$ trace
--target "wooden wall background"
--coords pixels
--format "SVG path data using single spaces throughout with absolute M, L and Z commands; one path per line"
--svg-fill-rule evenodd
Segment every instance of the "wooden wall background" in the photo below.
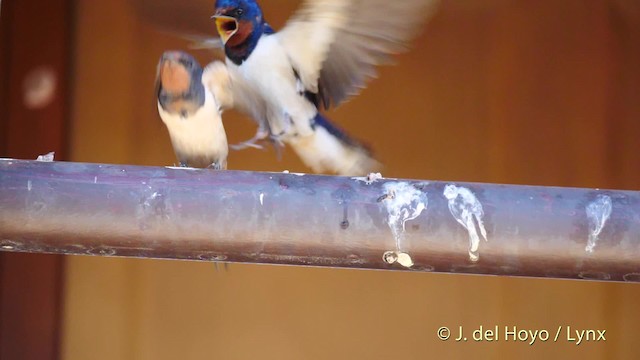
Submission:
M 76 257 L 67 259 L 62 355 L 64 359 L 218 359 L 437 358 L 521 358 L 606 359 L 639 358 L 640 285 L 421 274 L 373 272 L 233 265 L 217 272 L 212 264 Z M 413 51 L 398 58 L 398 66 L 383 68 L 380 77 L 361 95 L 329 116 L 373 145 L 385 165 L 384 176 L 396 177 L 608 188 L 640 189 L 640 3 L 635 0 L 502 0 L 464 1 L 448 0 L 415 44 Z M 156 62 L 163 50 L 186 47 L 183 42 L 154 30 L 137 4 L 126 0 L 104 1 L 77 0 L 71 158 L 77 161 L 163 165 L 174 163 L 168 136 L 156 113 L 152 91 Z M 437 340 L 436 329 L 442 327 L 511 325 L 524 329 L 555 329 L 562 324 L 585 329 L 607 329 L 607 343 L 570 344 L 565 341 L 528 344 L 510 342 L 462 344 Z M 307 171 L 289 150 L 279 163 L 272 152 L 248 151 L 230 154 L 230 169 Z M 278 27 L 294 9 L 298 1 L 272 0 L 263 2 L 269 20 Z M 235 114 L 225 114 L 225 125 L 232 141 L 253 135 L 253 124 Z M 213 1 L 202 1 L 193 6 L 203 6 L 200 18 L 192 18 L 193 26 L 206 26 Z M 182 13 L 168 13 L 159 19 L 185 21 Z M 207 53 L 197 54 L 204 63 Z
M 70 101 L 69 92 L 69 75 L 71 56 L 71 37 L 73 16 L 71 0 L 4 0 L 0 5 L 0 156 L 5 158 L 34 159 L 39 155 L 54 151 L 58 160 L 68 160 L 67 148 Z M 50 255 L 0 252 L 0 360 L 26 360 L 59 359 L 64 257 Z M 35 80 L 42 77 L 43 73 L 52 75 L 56 80 L 49 98 L 36 104 L 26 101 L 25 88 L 42 89 Z

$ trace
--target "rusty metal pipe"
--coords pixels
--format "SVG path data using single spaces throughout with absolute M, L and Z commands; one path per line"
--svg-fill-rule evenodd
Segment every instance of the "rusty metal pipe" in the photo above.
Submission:
M 336 177 L 295 174 L 200 170 L 3 159 L 0 163 L 0 248 L 4 251 L 85 255 L 116 256 L 319 266 L 354 268 L 620 281 L 640 282 L 640 192 L 385 179 Z

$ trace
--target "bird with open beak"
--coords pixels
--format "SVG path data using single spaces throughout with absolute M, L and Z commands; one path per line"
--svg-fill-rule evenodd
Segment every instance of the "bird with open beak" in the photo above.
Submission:
M 225 66 L 222 70 L 219 66 L 210 66 L 203 70 L 199 63 L 189 54 L 179 51 L 168 51 L 163 54 L 158 65 L 157 76 L 157 103 L 160 116 L 168 130 L 175 153 L 181 166 L 186 167 L 210 167 L 218 170 L 227 168 L 228 145 L 227 139 L 221 116 L 222 110 L 220 102 L 215 96 L 214 91 L 221 88 L 220 100 L 224 101 L 226 90 L 223 86 L 228 78 Z M 208 86 L 215 83 L 215 87 Z
M 405 50 L 405 42 L 415 34 L 419 24 L 432 13 L 438 0 L 307 0 L 281 31 L 275 32 L 265 20 L 259 4 L 254 0 L 216 0 L 214 17 L 216 29 L 223 43 L 229 72 L 262 98 L 265 105 L 263 116 L 267 121 L 271 135 L 291 146 L 304 162 L 316 172 L 329 172 L 345 175 L 362 175 L 372 172 L 380 165 L 373 157 L 368 148 L 328 120 L 320 111 L 341 104 L 360 91 L 368 80 L 376 76 L 375 66 L 389 62 L 390 55 Z

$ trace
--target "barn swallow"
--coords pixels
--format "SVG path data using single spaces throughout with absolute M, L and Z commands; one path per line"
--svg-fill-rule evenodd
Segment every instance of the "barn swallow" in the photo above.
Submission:
M 249 88 L 263 99 L 265 108 L 261 115 L 267 122 L 272 135 L 290 145 L 307 165 L 317 172 L 331 172 L 343 175 L 363 175 L 374 171 L 379 165 L 367 147 L 330 122 L 320 111 L 341 104 L 364 88 L 368 80 L 376 76 L 375 66 L 389 62 L 390 55 L 404 50 L 406 41 L 414 35 L 418 26 L 433 10 L 438 0 L 410 0 L 400 1 L 378 0 L 307 0 L 282 30 L 275 32 L 266 21 L 259 5 L 255 0 L 216 0 L 214 19 L 217 31 L 224 45 L 227 66 L 233 76 L 244 81 Z
M 181 166 L 188 167 L 210 167 L 218 170 L 227 168 L 228 145 L 225 130 L 222 122 L 220 105 L 212 92 L 205 84 L 211 83 L 211 77 L 216 73 L 213 69 L 203 70 L 199 63 L 189 54 L 179 51 L 168 51 L 163 54 L 158 65 L 156 84 L 157 90 L 157 105 L 160 116 L 167 128 L 170 136 L 174 151 Z M 225 101 L 225 97 L 219 100 Z

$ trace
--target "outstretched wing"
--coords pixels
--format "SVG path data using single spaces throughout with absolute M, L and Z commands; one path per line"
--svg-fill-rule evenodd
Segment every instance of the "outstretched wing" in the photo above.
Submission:
M 407 48 L 407 43 L 417 32 L 421 24 L 433 14 L 439 0 L 306 0 L 300 8 L 277 35 L 281 43 L 285 48 L 303 84 L 308 91 L 318 94 L 325 108 L 339 105 L 350 97 L 359 93 L 366 85 L 368 80 L 376 76 L 376 66 L 390 62 L 390 55 L 401 52 Z

